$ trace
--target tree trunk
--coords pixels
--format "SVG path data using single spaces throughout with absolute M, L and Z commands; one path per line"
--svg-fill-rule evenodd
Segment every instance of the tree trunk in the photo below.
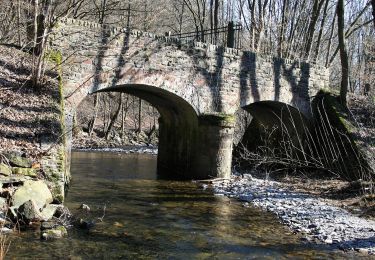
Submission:
M 311 16 L 311 18 L 308 29 L 306 41 L 305 40 L 306 46 L 304 51 L 304 55 L 305 59 L 309 59 L 310 51 L 312 46 L 313 38 L 315 30 L 315 26 L 319 17 L 321 8 L 324 0 L 314 0 L 314 4 Z
M 20 22 L 21 16 L 21 5 L 20 0 L 18 0 L 17 7 L 17 26 L 18 40 L 18 44 L 21 48 L 21 30 L 20 32 L 21 28 L 21 24 Z
M 314 56 L 312 58 L 313 61 L 315 62 L 318 56 L 320 48 L 321 40 L 323 32 L 323 29 L 325 22 L 328 6 L 329 0 L 325 0 L 325 4 L 323 14 L 322 20 L 320 26 L 319 33 L 317 41 L 317 44 L 315 50 Z
M 330 35 L 329 37 L 327 51 L 326 58 L 325 67 L 328 67 L 329 63 L 330 65 L 329 59 L 330 53 L 332 42 L 333 35 L 335 26 L 335 22 L 337 14 L 337 13 L 336 11 L 332 22 Z
M 139 98 L 138 114 L 138 127 L 137 131 L 139 134 L 142 130 L 142 99 Z
M 340 54 L 341 65 L 342 75 L 341 80 L 340 97 L 340 101 L 343 106 L 347 107 L 347 93 L 348 89 L 349 71 L 349 67 L 348 56 L 345 43 L 344 28 L 344 0 L 338 0 L 337 10 L 338 22 L 338 35 Z
M 284 33 L 286 21 L 286 9 L 288 4 L 288 0 L 283 0 L 282 14 L 282 18 L 279 35 L 278 46 L 278 57 L 282 58 L 284 35 Z
M 121 138 L 124 138 L 125 132 L 125 123 L 128 110 L 129 106 L 128 105 L 129 96 L 127 94 L 125 104 L 123 101 L 122 104 L 122 115 L 121 132 Z M 123 93 L 120 94 L 123 96 Z M 123 99 L 122 97 L 121 99 Z
M 219 0 L 215 0 L 214 9 L 214 18 L 213 16 L 214 22 L 214 44 L 217 44 L 218 37 L 217 33 L 218 23 L 219 4 Z
M 214 44 L 214 22 L 213 18 L 214 14 L 213 15 L 214 9 L 214 0 L 210 0 L 210 43 L 213 44 Z
M 105 15 L 106 15 L 105 10 L 106 12 L 106 0 L 102 0 L 101 3 L 101 8 L 99 18 L 99 23 L 102 24 L 104 23 Z
M 94 115 L 92 119 L 89 123 L 88 130 L 89 136 L 91 137 L 93 131 L 95 126 L 96 119 L 97 119 L 99 103 L 100 101 L 100 95 L 99 93 L 95 95 L 94 104 Z
M 375 0 L 373 0 L 371 1 L 372 5 L 372 12 L 373 18 L 374 28 L 375 26 Z
M 122 93 L 120 93 L 119 98 L 118 108 L 117 109 L 114 114 L 110 119 L 110 121 L 108 125 L 107 130 L 105 133 L 105 139 L 108 140 L 110 133 L 120 113 L 122 109 Z

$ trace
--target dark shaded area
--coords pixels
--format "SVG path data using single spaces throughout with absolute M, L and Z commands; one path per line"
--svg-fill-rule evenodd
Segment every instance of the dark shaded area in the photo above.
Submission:
M 279 153 L 283 153 L 285 143 L 290 142 L 296 147 L 301 146 L 300 141 L 303 141 L 305 137 L 305 129 L 309 127 L 309 123 L 305 117 L 295 108 L 283 103 L 275 101 L 258 101 L 242 108 L 250 113 L 253 118 L 250 124 L 246 130 L 239 144 L 235 147 L 234 152 L 236 161 L 246 165 L 246 158 L 242 158 L 243 150 L 256 153 L 261 151 L 257 150 L 261 147 L 267 147 L 267 150 L 274 152 L 276 156 Z
M 100 82 L 101 83 L 100 79 L 100 74 L 103 68 L 103 60 L 105 56 L 106 51 L 109 49 L 108 40 L 110 33 L 109 29 L 107 25 L 103 24 L 101 28 L 102 28 L 100 37 L 101 43 L 95 59 L 97 62 L 95 66 L 94 78 L 93 87 L 92 86 L 93 91 L 94 91 L 98 90 Z
M 0 59 L 0 67 L 2 67 L 11 71 L 16 72 L 17 72 L 17 76 L 18 75 L 28 76 L 31 75 L 31 70 L 28 65 L 21 64 L 21 66 L 16 66 L 8 61 L 6 61 L 2 59 Z
M 241 93 L 241 97 L 243 97 L 244 93 L 248 93 L 248 90 L 247 81 L 250 80 L 251 94 L 253 98 L 254 101 L 258 101 L 260 100 L 260 96 L 258 87 L 256 71 L 257 61 L 257 55 L 254 53 L 245 51 L 241 57 L 241 68 L 240 81 Z M 245 101 L 248 98 L 244 97 Z
M 12 104 L 12 108 L 22 111 L 26 111 L 38 113 L 48 112 L 46 111 L 53 113 L 58 113 L 60 112 L 58 108 L 54 106 L 52 107 L 39 107 L 41 106 L 36 107 L 28 105 L 26 105 Z
M 182 179 L 191 179 L 196 173 L 191 173 L 191 165 L 195 156 L 199 156 L 195 153 L 197 142 L 198 120 L 196 112 L 187 102 L 180 97 L 165 90 L 151 86 L 143 85 L 121 85 L 100 90 L 99 92 L 121 92 L 133 95 L 145 100 L 157 109 L 161 116 L 159 119 L 159 135 L 158 158 L 158 173 L 162 177 Z

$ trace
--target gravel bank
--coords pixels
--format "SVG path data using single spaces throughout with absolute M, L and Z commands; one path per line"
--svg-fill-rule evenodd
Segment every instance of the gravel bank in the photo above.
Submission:
M 243 177 L 234 177 L 229 180 L 224 180 L 216 181 L 212 184 L 214 191 L 217 195 L 223 195 L 240 199 L 244 202 L 244 206 L 254 205 L 277 215 L 281 222 L 297 232 L 302 232 L 305 236 L 307 240 L 312 241 L 326 243 L 343 250 L 354 250 L 363 253 L 375 255 L 375 222 L 358 217 L 341 208 L 330 205 L 322 199 L 301 193 L 297 193 L 286 190 L 282 188 L 280 183 L 273 181 L 268 181 L 254 178 L 249 174 L 244 174 Z

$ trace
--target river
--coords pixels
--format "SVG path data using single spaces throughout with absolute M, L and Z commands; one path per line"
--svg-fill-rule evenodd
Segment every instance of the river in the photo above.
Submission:
M 193 182 L 158 180 L 156 173 L 156 156 L 145 154 L 121 154 L 106 152 L 73 152 L 71 170 L 73 179 L 65 204 L 76 214 L 82 214 L 78 208 L 83 202 L 92 209 L 89 214 L 82 216 L 97 222 L 90 231 L 74 228 L 68 229 L 69 237 L 51 241 L 41 241 L 39 231 L 31 230 L 10 236 L 11 245 L 8 255 L 10 259 L 215 259 L 322 259 L 354 258 L 354 256 L 327 247 L 306 242 L 298 235 L 292 234 L 290 230 L 278 222 L 275 216 L 253 207 L 244 207 L 240 202 L 221 196 L 216 196 L 208 190 L 204 190 Z

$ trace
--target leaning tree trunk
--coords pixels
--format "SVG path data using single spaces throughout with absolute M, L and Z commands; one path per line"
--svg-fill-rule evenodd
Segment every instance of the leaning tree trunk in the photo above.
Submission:
M 348 56 L 345 43 L 344 26 L 344 0 L 338 0 L 337 10 L 338 22 L 338 35 L 340 54 L 341 65 L 342 75 L 341 80 L 340 97 L 340 101 L 342 105 L 346 107 L 347 105 L 347 97 L 349 74 L 349 67 Z
M 312 46 L 315 29 L 316 24 L 318 20 L 323 3 L 323 0 L 314 0 L 314 3 L 312 12 L 311 17 L 308 28 L 307 35 L 305 42 L 306 46 L 305 45 L 304 56 L 305 59 L 309 59 L 310 55 L 311 48 Z
M 142 131 L 142 99 L 139 98 L 138 113 L 138 128 L 136 132 L 139 133 Z
M 329 0 L 325 0 L 325 4 L 322 18 L 320 26 L 319 31 L 317 42 L 315 49 L 315 52 L 313 57 L 312 58 L 312 59 L 314 63 L 317 59 L 319 54 L 321 41 L 322 37 L 323 31 L 324 26 L 327 15 L 327 11 L 329 2 Z
M 98 110 L 100 98 L 99 93 L 97 93 L 94 100 L 94 113 L 93 117 L 89 123 L 88 130 L 88 131 L 90 138 L 94 129 L 96 120 L 98 115 Z
M 125 123 L 128 110 L 129 106 L 128 104 L 129 96 L 126 96 L 126 100 L 124 104 L 124 102 L 122 102 L 122 106 L 121 108 L 122 112 L 121 121 L 121 138 L 123 139 L 125 135 Z M 120 94 L 123 96 L 123 93 Z M 123 99 L 121 96 L 121 100 Z
M 119 100 L 118 107 L 114 115 L 110 119 L 110 120 L 109 124 L 105 133 L 105 139 L 108 140 L 110 133 L 119 115 L 121 110 L 122 110 L 122 92 L 119 96 Z

